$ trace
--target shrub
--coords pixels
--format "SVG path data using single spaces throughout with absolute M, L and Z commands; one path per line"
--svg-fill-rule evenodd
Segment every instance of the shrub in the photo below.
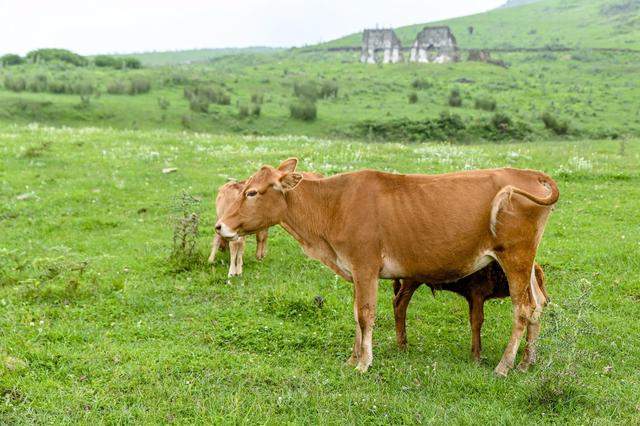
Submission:
M 213 103 L 221 105 L 231 105 L 231 100 L 230 96 L 221 90 L 221 89 L 203 86 L 198 86 L 196 87 L 185 87 L 183 90 L 184 97 L 191 101 L 195 98 L 199 98 L 205 100 L 209 103 Z
M 253 104 L 260 105 L 263 103 L 263 95 L 261 94 L 252 94 L 251 99 L 251 101 Z
M 415 92 L 409 93 L 408 100 L 410 104 L 414 104 L 418 102 L 418 94 Z
M 190 110 L 196 112 L 207 113 L 209 109 L 210 102 L 205 98 L 201 97 L 193 97 L 193 98 L 189 100 L 190 106 Z
M 251 115 L 257 117 L 261 115 L 261 106 L 258 104 L 252 104 L 251 111 L 250 110 Z
M 47 83 L 47 76 L 42 74 L 36 76 L 27 83 L 27 90 L 31 92 L 43 92 L 47 91 L 48 84 Z
M 240 119 L 245 118 L 249 116 L 249 107 L 246 105 L 240 105 L 239 107 L 239 111 L 238 115 Z
M 290 116 L 293 118 L 305 121 L 314 121 L 317 117 L 317 109 L 315 103 L 314 103 L 307 99 L 303 99 L 293 103 L 290 106 Z
M 438 118 L 421 120 L 417 121 L 405 119 L 401 119 L 390 121 L 379 122 L 375 121 L 367 121 L 357 124 L 357 128 L 361 136 L 376 140 L 396 140 L 412 142 L 453 139 L 457 139 L 463 135 L 467 127 L 460 116 L 456 114 L 451 114 L 442 112 Z
M 127 93 L 129 91 L 127 83 L 120 80 L 110 82 L 107 86 L 107 92 L 110 94 L 119 95 Z
M 307 81 L 303 82 L 296 82 L 294 85 L 294 95 L 301 99 L 305 99 L 309 101 L 314 102 L 319 96 L 319 90 L 316 82 L 312 81 Z
M 117 58 L 113 56 L 103 55 L 99 55 L 94 58 L 94 65 L 97 67 L 107 67 L 116 68 L 118 67 L 120 63 L 117 59 Z
M 569 125 L 567 121 L 556 118 L 552 113 L 547 111 L 541 117 L 546 129 L 553 131 L 556 135 L 566 135 L 569 130 Z
M 337 98 L 338 94 L 339 87 L 336 81 L 330 80 L 324 80 L 321 85 L 319 93 L 320 97 L 324 99 L 329 98 Z
M 142 68 L 142 64 L 140 60 L 136 58 L 132 57 L 124 57 L 126 58 L 122 58 L 125 68 L 130 69 L 140 69 Z
M 92 94 L 96 91 L 95 87 L 92 83 L 88 82 L 79 82 L 77 83 L 76 83 L 71 86 L 71 90 L 73 94 L 77 94 L 83 96 L 87 96 Z
M 490 98 L 477 98 L 475 101 L 475 108 L 478 109 L 491 112 L 495 111 L 497 105 L 496 101 Z
M 433 83 L 425 79 L 421 78 L 417 78 L 412 81 L 411 85 L 414 89 L 421 90 L 427 89 L 432 87 Z
M 67 85 L 68 84 L 58 81 L 53 80 L 55 81 L 50 81 L 48 84 L 48 91 L 51 93 L 57 94 L 61 94 L 68 93 L 70 90 Z
M 463 102 L 460 93 L 461 92 L 457 89 L 453 89 L 450 94 L 448 104 L 452 107 L 461 107 Z
M 25 62 L 23 58 L 16 54 L 6 54 L 1 57 L 0 58 L 0 63 L 1 65 L 6 67 L 7 66 L 19 65 Z
M 141 77 L 136 77 L 132 79 L 128 88 L 128 95 L 135 95 L 139 94 L 148 93 L 151 89 L 151 84 L 149 80 L 145 78 Z
M 168 109 L 170 105 L 170 103 L 167 99 L 163 97 L 159 97 L 157 100 L 158 106 L 160 109 L 164 111 Z
M 31 63 L 58 61 L 68 63 L 77 66 L 85 66 L 88 64 L 88 60 L 82 56 L 65 49 L 40 49 L 29 52 L 26 57 Z
M 26 88 L 26 82 L 24 78 L 20 77 L 15 78 L 9 75 L 4 77 L 4 87 L 8 90 L 15 92 L 23 92 Z

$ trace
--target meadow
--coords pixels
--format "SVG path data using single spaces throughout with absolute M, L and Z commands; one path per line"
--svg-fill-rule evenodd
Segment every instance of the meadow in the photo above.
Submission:
M 618 140 L 575 140 L 463 145 L 444 143 L 368 143 L 301 136 L 218 135 L 174 130 L 131 130 L 90 127 L 53 127 L 40 124 L 0 125 L 0 423 L 8 424 L 147 423 L 319 423 L 578 424 L 639 423 L 640 349 L 636 320 L 640 315 L 640 217 L 637 210 L 640 197 L 640 140 L 633 138 Z M 213 201 L 216 188 L 230 178 L 245 178 L 263 164 L 276 164 L 290 156 L 300 157 L 300 168 L 330 174 L 367 167 L 396 172 L 430 173 L 504 166 L 535 168 L 551 174 L 559 184 L 562 198 L 552 215 L 537 259 L 546 271 L 552 304 L 544 311 L 539 364 L 527 373 L 514 373 L 501 380 L 491 374 L 502 353 L 512 324 L 509 300 L 487 303 L 482 364 L 472 364 L 466 302 L 453 295 L 419 290 L 408 312 L 409 350 L 401 353 L 395 344 L 390 282 L 381 281 L 372 368 L 364 376 L 345 365 L 353 339 L 352 288 L 319 263 L 305 257 L 295 241 L 281 229 L 272 229 L 266 260 L 253 260 L 254 242 L 248 244 L 244 276 L 228 280 L 224 254 L 212 268 L 206 262 L 215 219 Z M 200 215 L 195 251 L 188 259 L 172 256 L 174 223 L 185 208 L 178 202 L 185 193 L 193 200 L 186 208 Z M 175 173 L 161 173 L 166 166 L 178 168 Z

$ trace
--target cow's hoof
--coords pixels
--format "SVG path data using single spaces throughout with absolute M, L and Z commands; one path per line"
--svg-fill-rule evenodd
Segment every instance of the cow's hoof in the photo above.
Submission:
M 211 257 L 208 258 L 208 263 L 211 264 L 213 264 L 215 260 L 215 258 Z
M 355 356 L 355 354 L 353 354 L 347 359 L 346 364 L 352 367 L 355 367 L 358 363 L 358 357 Z
M 498 377 L 507 377 L 510 368 L 505 365 L 502 362 L 498 364 L 498 365 L 494 370 L 494 374 Z
M 355 370 L 362 374 L 366 373 L 368 369 L 370 364 L 359 362 L 355 369 Z
M 527 372 L 531 364 L 529 362 L 525 362 L 523 359 L 516 367 L 519 372 Z

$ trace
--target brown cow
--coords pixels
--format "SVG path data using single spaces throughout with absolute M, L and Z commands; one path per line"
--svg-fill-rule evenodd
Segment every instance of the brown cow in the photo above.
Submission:
M 218 218 L 221 218 L 229 207 L 237 198 L 241 196 L 246 180 L 245 181 L 231 182 L 226 183 L 219 188 L 216 200 L 216 213 Z M 240 237 L 235 241 L 229 241 L 230 255 L 230 265 L 228 273 L 228 277 L 241 275 L 243 268 L 243 257 L 245 245 L 245 237 Z M 257 247 L 255 256 L 258 260 L 262 260 L 266 254 L 266 250 L 268 234 L 268 229 L 264 229 L 256 232 Z M 209 264 L 214 262 L 218 250 L 225 250 L 227 243 L 218 233 L 215 233 L 212 243 L 212 249 L 208 260 Z
M 221 218 L 229 207 L 240 196 L 247 180 L 242 181 L 228 182 L 220 187 L 216 199 L 216 210 L 217 218 Z M 245 238 L 240 236 L 237 240 L 229 242 L 230 252 L 230 265 L 228 275 L 229 277 L 242 275 L 243 269 L 243 257 L 245 246 Z M 256 231 L 256 236 L 257 246 L 255 255 L 257 260 L 262 260 L 266 255 L 268 232 L 268 228 Z M 227 242 L 216 232 L 212 241 L 212 249 L 208 260 L 209 264 L 214 262 L 218 250 L 225 250 Z M 297 163 L 292 161 L 281 164 L 282 170 L 287 170 L 291 172 L 295 171 Z M 304 177 L 310 179 L 316 179 L 324 177 L 321 174 L 312 172 L 302 172 Z
M 497 298 L 504 298 L 509 297 L 509 288 L 507 278 L 497 262 L 493 262 L 485 268 L 457 281 L 451 283 L 435 284 L 423 283 L 431 288 L 432 293 L 441 290 L 450 291 L 458 294 L 465 298 L 469 305 L 469 316 L 472 333 L 472 355 L 475 361 L 480 362 L 481 346 L 481 330 L 484 319 L 484 304 L 486 300 Z M 393 302 L 397 342 L 400 348 L 405 349 L 407 344 L 406 325 L 406 312 L 410 301 L 416 289 L 421 286 L 422 282 L 411 279 L 395 280 L 394 281 L 394 298 Z M 542 269 L 538 264 L 534 264 L 537 285 L 548 303 L 549 299 L 546 292 L 544 274 Z
M 355 341 L 349 363 L 364 373 L 372 363 L 372 337 L 379 279 L 411 278 L 436 284 L 456 281 L 481 269 L 496 259 L 507 275 L 513 307 L 513 329 L 505 352 L 494 372 L 505 376 L 513 366 L 521 337 L 527 327 L 527 345 L 520 367 L 525 370 L 535 358 L 535 342 L 539 333 L 539 321 L 545 299 L 535 281 L 534 260 L 549 214 L 560 196 L 556 183 L 543 172 L 507 168 L 432 175 L 405 175 L 366 170 L 341 174 L 318 180 L 304 179 L 300 173 L 264 166 L 247 181 L 242 194 L 217 223 L 216 229 L 222 237 L 231 240 L 280 223 L 302 246 L 306 254 L 321 261 L 336 273 L 354 284 L 354 315 L 356 322 Z

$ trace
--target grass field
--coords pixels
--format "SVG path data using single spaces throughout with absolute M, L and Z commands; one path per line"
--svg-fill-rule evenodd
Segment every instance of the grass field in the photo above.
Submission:
M 0 130 L 0 424 L 155 423 L 433 423 L 474 424 L 481 423 L 632 424 L 640 422 L 640 341 L 636 322 L 640 314 L 640 172 L 640 141 L 576 141 L 458 146 L 446 144 L 368 144 L 293 136 L 272 137 L 224 136 L 161 130 L 145 131 L 5 125 Z M 248 244 L 244 276 L 227 282 L 225 261 L 219 260 L 213 272 L 206 262 L 213 223 L 213 194 L 228 177 L 244 178 L 264 163 L 274 164 L 290 156 L 299 156 L 301 168 L 329 174 L 367 167 L 400 172 L 432 172 L 504 166 L 538 168 L 551 174 L 560 183 L 561 201 L 551 218 L 538 257 L 548 276 L 547 288 L 554 303 L 544 311 L 539 364 L 530 372 L 497 379 L 491 374 L 506 344 L 511 325 L 509 301 L 487 303 L 482 365 L 471 363 L 466 302 L 452 295 L 419 290 L 408 313 L 409 349 L 405 354 L 395 347 L 390 282 L 381 282 L 373 367 L 363 376 L 344 364 L 351 350 L 353 326 L 350 286 L 320 264 L 305 257 L 293 239 L 280 229 L 272 229 L 267 258 L 259 263 L 252 258 L 255 243 Z M 183 190 L 201 200 L 195 207 L 201 219 L 195 262 L 172 262 L 172 205 Z M 313 301 L 318 294 L 326 300 L 321 309 Z M 176 173 L 162 174 L 163 167 L 178 167 Z

